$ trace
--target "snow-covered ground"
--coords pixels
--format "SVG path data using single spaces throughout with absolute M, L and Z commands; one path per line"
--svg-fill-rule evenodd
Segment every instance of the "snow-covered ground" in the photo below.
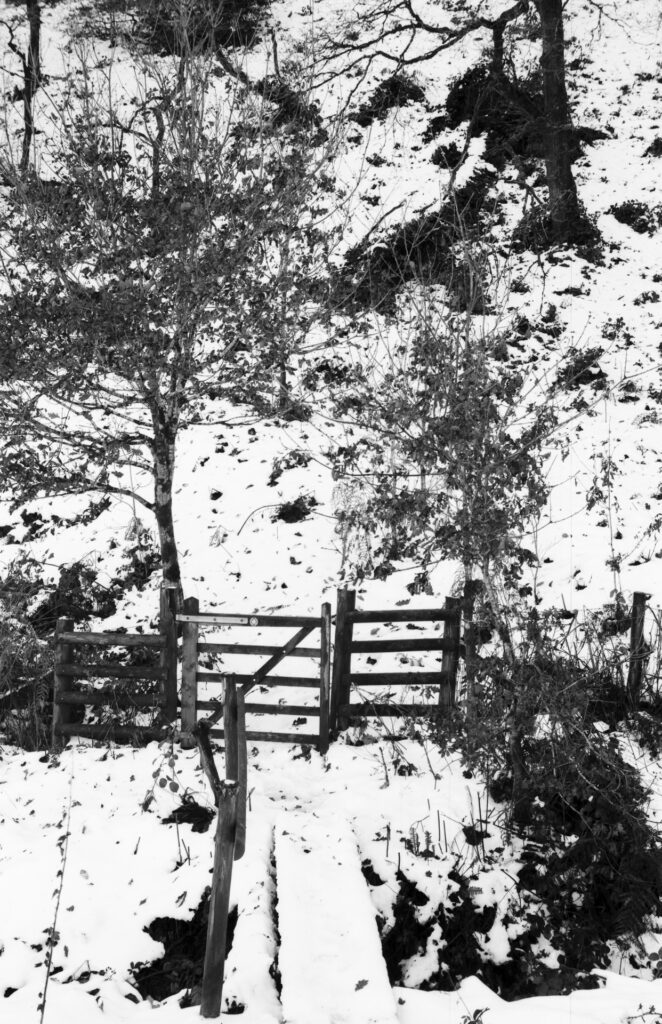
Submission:
M 662 130 L 662 71 L 658 9 L 651 0 L 632 0 L 625 21 L 605 16 L 599 26 L 596 4 L 568 4 L 572 95 L 578 123 L 611 130 L 611 137 L 588 147 L 576 170 L 580 192 L 605 241 L 604 264 L 594 265 L 564 250 L 540 261 L 529 254 L 510 256 L 509 272 L 529 287 L 508 297 L 511 310 L 534 324 L 550 303 L 556 306 L 563 335 L 553 340 L 533 332 L 512 355 L 540 380 L 553 381 L 567 351 L 600 347 L 606 386 L 598 392 L 589 384 L 563 395 L 566 442 L 549 462 L 550 502 L 529 544 L 539 556 L 534 582 L 546 606 L 595 610 L 621 593 L 646 591 L 659 606 L 662 541 L 655 520 L 662 510 L 660 232 L 640 235 L 607 212 L 616 201 L 662 202 L 662 158 L 643 155 Z M 163 948 L 145 930 L 157 917 L 191 917 L 210 878 L 212 834 L 161 823 L 186 794 L 210 804 L 196 752 L 164 749 L 94 748 L 81 741 L 56 758 L 6 747 L 0 749 L 0 1022 L 14 1024 L 40 1022 L 50 934 L 55 935 L 44 1022 L 192 1021 L 199 1009 L 179 1007 L 180 993 L 157 1005 L 140 999 L 131 983 L 131 966 L 160 957 Z M 289 819 L 304 842 L 322 844 L 320 823 L 338 822 L 338 842 L 350 858 L 368 862 L 381 884 L 367 884 L 352 909 L 363 916 L 347 940 L 377 928 L 366 916 L 366 900 L 388 924 L 401 871 L 434 906 L 446 900 L 455 883 L 447 876 L 459 858 L 485 904 L 501 908 L 484 946 L 491 957 L 508 954 L 506 912 L 513 898 L 519 848 L 500 829 L 498 808 L 489 807 L 489 835 L 480 849 L 467 844 L 463 828 L 487 813 L 483 787 L 429 744 L 382 739 L 364 746 L 334 743 L 326 760 L 298 749 L 257 743 L 250 753 L 247 856 L 236 865 L 232 898 L 239 910 L 225 987 L 226 1006 L 243 1006 L 246 1024 L 279 1022 L 302 993 L 281 1000 L 272 967 L 282 957 L 282 984 L 296 986 L 296 963 L 310 995 L 306 942 L 337 934 L 345 904 L 334 901 L 335 862 L 319 854 L 315 903 L 292 911 L 286 931 L 277 931 L 278 857 L 284 858 L 283 883 L 305 857 L 282 840 Z M 337 425 L 316 413 L 309 423 L 243 422 L 240 412 L 223 409 L 224 426 L 195 425 L 182 436 L 177 462 L 175 514 L 186 595 L 198 597 L 204 610 L 315 614 L 333 595 L 343 571 L 327 448 L 339 435 Z M 345 245 L 357 242 L 382 216 L 384 229 L 424 208 L 442 194 L 448 177 L 428 160 L 437 142 L 423 145 L 420 138 L 451 80 L 474 62 L 484 41 L 472 37 L 433 66 L 416 70 L 430 108 L 415 103 L 364 129 L 353 125 L 337 174 L 353 195 Z M 629 1018 L 649 1024 L 662 1018 L 662 982 L 634 976 L 629 963 L 614 964 L 600 989 L 505 1003 L 475 978 L 461 979 L 454 993 L 417 991 L 444 936 L 434 926 L 425 946 L 405 967 L 406 988 L 393 990 L 393 1010 L 401 1024 L 515 1024 L 537 1018 L 541 1024 L 616 1024 Z M 36 534 L 7 503 L 0 505 L 2 571 L 17 559 L 33 558 L 47 583 L 56 583 L 62 567 L 83 560 L 107 587 L 120 572 L 135 534 L 136 508 L 120 498 L 91 523 L 72 522 L 87 506 L 81 496 L 33 501 L 21 511 L 39 511 L 46 523 Z M 433 597 L 410 597 L 405 588 L 415 569 L 360 585 L 359 602 L 366 607 L 388 607 L 407 599 L 413 607 L 442 601 L 456 583 L 456 566 L 443 563 L 432 572 Z M 101 628 L 148 626 L 159 608 L 156 575 L 144 590 L 131 589 Z M 277 0 L 274 16 L 292 43 L 312 24 L 329 27 L 342 2 L 302 9 L 288 0 Z M 62 71 L 63 4 L 44 11 L 44 58 L 54 76 Z M 306 519 L 293 525 L 273 518 L 276 505 L 312 494 L 318 503 Z M 522 198 L 513 174 L 498 186 L 505 200 L 505 242 L 520 214 Z M 654 791 L 650 817 L 662 820 L 662 773 L 654 762 L 645 768 Z M 342 105 L 352 83 L 336 78 L 321 98 L 328 112 Z M 377 63 L 359 84 L 352 104 L 358 107 L 390 65 Z M 276 462 L 296 448 L 310 459 L 269 483 Z M 605 457 L 617 467 L 603 498 L 591 505 L 587 492 L 603 477 Z M 378 948 L 365 942 L 366 971 L 384 979 Z M 341 1004 L 333 1024 L 359 1024 Z M 480 139 L 471 149 L 473 167 L 480 161 Z M 306 916 L 312 909 L 317 917 L 309 935 Z M 366 1006 L 369 985 L 355 989 Z M 328 992 L 329 976 L 319 978 L 320 992 Z M 147 531 L 153 523 L 138 509 Z M 250 59 L 262 67 L 263 51 Z M 147 479 L 134 482 L 148 494 Z
M 337 743 L 326 758 L 277 745 L 258 744 L 250 751 L 247 855 L 235 865 L 231 902 L 240 912 L 226 969 L 225 1006 L 244 1006 L 243 1021 L 265 1024 L 292 1020 L 365 1022 L 398 1020 L 403 1024 L 459 1024 L 477 1010 L 486 1010 L 484 1024 L 510 1024 L 536 1017 L 546 1024 L 561 1022 L 615 1024 L 654 1004 L 662 1011 L 662 982 L 628 978 L 613 972 L 597 972 L 605 986 L 563 997 L 540 997 L 507 1004 L 476 979 L 464 979 L 455 993 L 414 990 L 443 935 L 433 928 L 426 949 L 410 961 L 406 988 L 394 989 L 391 1010 L 374 915 L 389 919 L 400 871 L 431 901 L 416 911 L 421 920 L 458 887 L 447 875 L 461 858 L 483 905 L 500 909 L 485 943 L 491 957 L 508 948 L 503 920 L 514 897 L 518 845 L 509 843 L 496 866 L 489 853 L 504 843 L 497 807 L 487 809 L 488 833 L 481 848 L 468 844 L 462 825 L 477 819 L 483 786 L 464 776 L 458 760 L 441 758 L 433 746 L 406 741 L 395 748 L 389 741 L 358 747 Z M 50 934 L 55 936 L 44 1020 L 58 1024 L 72 1018 L 103 1022 L 182 1021 L 198 1016 L 198 1008 L 180 1009 L 181 992 L 159 1003 L 140 999 L 131 983 L 131 966 L 157 959 L 164 950 L 145 931 L 157 917 L 191 918 L 209 881 L 213 854 L 213 831 L 195 832 L 190 824 L 162 824 L 186 794 L 207 807 L 212 803 L 196 752 L 158 747 L 101 749 L 79 742 L 56 758 L 5 749 L 1 766 L 0 981 L 4 1024 L 26 1024 L 39 1020 Z M 662 818 L 662 770 L 651 765 L 655 817 Z M 282 988 L 282 1010 L 271 966 L 279 966 Z M 302 1013 L 302 997 L 312 1001 L 308 1018 Z M 364 884 L 359 863 L 372 865 Z M 353 1005 L 354 991 L 364 995 Z

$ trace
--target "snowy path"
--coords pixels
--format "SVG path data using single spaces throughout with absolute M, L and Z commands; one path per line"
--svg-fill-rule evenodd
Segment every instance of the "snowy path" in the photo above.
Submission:
M 278 920 L 281 942 L 279 965 L 282 981 L 283 1024 L 397 1024 L 396 1007 L 381 949 L 374 910 L 363 875 L 355 838 L 349 825 L 342 818 L 294 812 L 280 814 L 276 824 L 275 839 Z

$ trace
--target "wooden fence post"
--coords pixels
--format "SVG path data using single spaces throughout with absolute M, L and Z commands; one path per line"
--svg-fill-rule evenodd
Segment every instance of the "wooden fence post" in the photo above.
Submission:
M 64 643 L 58 639 L 60 633 L 73 631 L 74 625 L 72 618 L 60 617 L 57 621 L 55 633 L 53 705 L 52 728 L 52 743 L 53 747 L 61 746 L 62 738 L 59 734 L 60 727 L 70 723 L 72 718 L 72 706 L 58 703 L 60 694 L 70 689 L 72 684 L 70 677 L 58 671 L 61 667 L 71 663 L 73 647 L 70 643 Z
M 162 682 L 164 701 L 164 714 L 168 722 L 175 722 L 177 715 L 177 625 L 175 617 L 176 593 L 176 587 L 162 583 L 160 598 L 160 618 L 159 623 L 163 644 L 160 661 L 163 674 Z
M 459 656 L 460 632 L 460 613 L 462 605 L 461 599 L 446 597 L 444 605 L 444 611 L 454 613 L 454 617 L 445 620 L 443 638 L 452 648 L 443 652 L 439 693 L 439 706 L 445 709 L 449 709 L 455 704 L 455 696 L 457 672 Z
M 236 834 L 234 854 L 234 859 L 239 860 L 244 855 L 246 843 L 247 784 L 247 751 L 245 713 L 245 702 L 243 693 L 240 688 L 237 692 L 237 710 L 236 729 L 237 751 L 237 778 L 238 784 L 236 826 Z
M 330 681 L 331 659 L 331 607 L 330 603 L 323 603 L 321 611 L 320 678 L 320 689 L 319 750 L 321 754 L 327 754 L 329 746 Z
M 225 761 L 225 774 L 226 780 L 238 781 L 239 767 L 239 752 L 237 732 L 237 691 L 235 675 L 226 675 L 223 698 L 223 718 Z
M 337 603 L 334 645 L 334 656 L 332 690 L 331 719 L 331 727 L 334 731 L 340 727 L 344 727 L 344 722 L 340 721 L 339 707 L 350 702 L 351 668 L 351 648 L 353 632 L 353 623 L 347 619 L 348 614 L 355 610 L 356 595 L 354 590 L 343 588 L 337 591 Z
M 644 641 L 644 625 L 646 606 L 649 595 L 636 591 L 633 596 L 631 633 L 630 634 L 630 654 L 627 684 L 627 695 L 629 706 L 634 710 L 638 709 L 643 678 L 644 665 L 647 653 Z
M 227 939 L 227 928 L 230 892 L 235 843 L 238 787 L 236 782 L 220 783 L 218 794 L 214 863 L 201 994 L 201 1017 L 206 1018 L 218 1018 L 221 1010 Z
M 182 670 L 181 693 L 181 742 L 183 747 L 190 747 L 195 745 L 195 740 L 191 733 L 197 721 L 197 674 L 198 652 L 198 624 L 194 622 L 184 622 L 182 633 Z M 183 603 L 183 610 L 185 614 L 197 615 L 199 611 L 199 602 L 197 598 L 187 598 Z

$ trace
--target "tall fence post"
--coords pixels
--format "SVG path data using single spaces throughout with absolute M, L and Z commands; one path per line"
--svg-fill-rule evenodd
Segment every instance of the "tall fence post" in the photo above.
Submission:
M 232 871 L 235 849 L 238 788 L 237 782 L 226 782 L 219 785 L 217 796 L 217 824 L 215 838 L 214 864 L 201 992 L 201 1017 L 206 1018 L 216 1018 L 220 1016 L 222 1000 L 227 938 L 227 928 Z
M 320 686 L 319 701 L 320 705 L 319 732 L 319 750 L 321 754 L 327 754 L 329 746 L 330 686 L 331 654 L 331 607 L 330 603 L 323 603 L 321 610 L 320 677 Z
M 175 722 L 177 715 L 177 625 L 175 616 L 176 610 L 176 586 L 163 583 L 161 588 L 160 599 L 160 614 L 159 627 L 163 642 L 161 657 L 162 680 L 164 703 L 164 714 L 168 722 Z
M 181 741 L 183 747 L 190 747 L 196 745 L 192 732 L 197 720 L 197 674 L 198 652 L 198 623 L 192 622 L 184 622 L 182 632 L 182 670 L 181 693 Z M 185 614 L 195 615 L 199 614 L 199 602 L 197 598 L 187 598 L 183 603 L 183 610 Z
M 244 695 L 240 688 L 237 692 L 237 714 L 236 727 L 237 749 L 237 777 L 238 785 L 235 847 L 234 852 L 234 859 L 239 860 L 244 855 L 246 843 L 247 786 L 247 751 Z
M 330 725 L 332 730 L 337 730 L 341 726 L 340 715 L 340 706 L 350 703 L 351 667 L 351 648 L 353 632 L 353 623 L 348 619 L 348 615 L 355 610 L 356 595 L 354 590 L 344 588 L 337 590 L 337 603 L 334 645 L 334 656 L 332 684 L 331 720 Z
M 223 700 L 223 717 L 225 769 L 226 780 L 238 781 L 239 759 L 239 753 L 237 731 L 237 693 L 236 680 L 233 673 L 225 677 Z
M 445 612 L 452 613 L 452 617 L 447 618 L 444 623 L 444 630 L 443 639 L 448 643 L 448 649 L 443 651 L 439 695 L 439 706 L 449 710 L 455 703 L 455 695 L 458 663 L 459 659 L 461 599 L 446 597 L 444 605 Z
M 64 643 L 59 639 L 59 635 L 73 630 L 74 624 L 72 618 L 60 617 L 57 621 L 55 634 L 53 706 L 52 727 L 52 746 L 56 747 L 61 744 L 61 738 L 59 734 L 60 727 L 70 723 L 72 719 L 72 706 L 59 703 L 59 695 L 71 688 L 71 678 L 58 670 L 71 663 L 73 647 L 70 643 Z
M 647 652 L 644 640 L 644 625 L 646 606 L 649 595 L 641 592 L 635 592 L 633 596 L 630 641 L 630 653 L 627 686 L 627 695 L 629 706 L 634 710 L 638 709 L 643 679 L 643 673 Z

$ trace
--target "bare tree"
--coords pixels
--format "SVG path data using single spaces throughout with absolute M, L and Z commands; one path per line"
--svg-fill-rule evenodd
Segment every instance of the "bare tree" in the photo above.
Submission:
M 214 64 L 185 44 L 178 59 L 143 66 L 147 84 L 141 95 L 122 100 L 110 70 L 99 79 L 85 61 L 70 94 L 56 103 L 61 135 L 43 154 L 49 177 L 6 166 L 5 177 L 10 183 L 1 251 L 3 284 L 0 315 L 5 335 L 0 363 L 0 466 L 16 501 L 42 493 L 130 493 L 156 516 L 164 579 L 180 588 L 181 577 L 173 515 L 173 487 L 178 437 L 187 424 L 221 418 L 214 403 L 240 402 L 260 411 L 281 401 L 289 346 L 300 341 L 293 307 L 307 305 L 323 253 L 310 222 L 311 201 L 329 151 L 307 149 L 303 132 L 274 125 L 268 105 L 249 102 L 242 86 L 214 88 Z M 132 470 L 152 476 L 154 497 L 147 498 L 132 483 Z M 278 340 L 277 359 L 263 326 L 268 319 Z
M 422 3 L 411 0 L 377 0 L 363 9 L 360 22 L 366 37 L 357 39 L 355 19 L 347 26 L 345 38 L 333 44 L 330 51 L 336 55 L 344 53 L 353 64 L 362 64 L 378 56 L 393 62 L 398 69 L 430 62 L 471 34 L 488 31 L 492 39 L 491 83 L 510 101 L 519 106 L 526 101 L 521 92 L 513 87 L 504 71 L 504 38 L 507 28 L 534 10 L 538 15 L 541 31 L 540 67 L 543 81 L 543 114 L 529 104 L 523 113 L 533 121 L 541 123 L 549 196 L 550 241 L 557 243 L 572 241 L 584 229 L 572 166 L 576 153 L 571 113 L 566 84 L 564 25 L 564 0 L 521 0 L 504 8 L 497 16 L 489 17 L 480 13 L 480 5 L 454 4 L 452 15 L 443 22 L 421 13 Z M 421 48 L 413 49 L 422 38 L 425 42 Z
M 41 8 L 39 0 L 25 0 L 28 30 L 27 44 L 24 52 L 16 38 L 16 30 L 18 26 L 15 21 L 2 21 L 1 23 L 8 32 L 8 46 L 10 51 L 18 57 L 21 66 L 22 88 L 16 90 L 15 96 L 23 100 L 23 121 L 20 162 L 19 167 L 22 174 L 26 173 L 30 163 L 30 157 L 34 135 L 34 97 L 41 83 Z

